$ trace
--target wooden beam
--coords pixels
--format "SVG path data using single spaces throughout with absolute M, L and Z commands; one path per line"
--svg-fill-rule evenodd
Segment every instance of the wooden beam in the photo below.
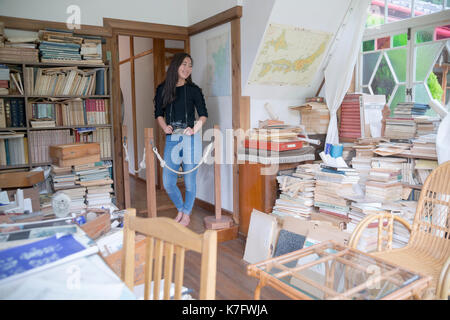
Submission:
M 157 217 L 156 202 L 155 175 L 155 163 L 154 152 L 153 154 L 151 143 L 154 139 L 154 135 L 153 128 L 144 128 L 145 134 L 146 157 L 145 155 L 146 163 L 146 186 L 147 194 L 146 192 L 147 206 L 147 217 L 152 218 Z
M 205 31 L 213 28 L 222 24 L 238 19 L 242 17 L 242 6 L 236 6 L 213 16 L 207 19 L 201 21 L 189 27 L 188 28 L 188 35 L 191 36 Z
M 241 114 L 240 110 L 241 96 L 241 42 L 240 23 L 240 19 L 235 19 L 231 21 L 231 54 L 232 76 L 232 127 L 234 131 L 242 127 L 241 122 Z M 233 219 L 236 224 L 239 224 L 239 182 L 239 166 L 237 163 L 237 149 L 238 149 L 236 136 L 234 142 L 233 183 Z M 237 7 L 240 8 L 240 13 L 242 13 L 242 7 Z
M 103 23 L 106 28 L 115 29 L 113 30 L 118 31 L 122 34 L 121 30 L 129 32 L 133 35 L 138 35 L 137 33 L 141 32 L 159 34 L 163 38 L 167 38 L 162 35 L 170 35 L 188 37 L 188 31 L 186 27 L 169 25 L 161 24 L 150 23 L 137 21 L 117 19 L 111 18 L 103 18 Z
M 30 31 L 37 31 L 48 28 L 73 31 L 75 34 L 84 35 L 93 35 L 105 37 L 112 37 L 112 32 L 108 29 L 102 26 L 84 25 L 85 24 L 80 25 L 80 29 L 69 29 L 66 23 L 62 22 L 58 22 L 42 20 L 31 19 L 12 17 L 4 16 L 0 16 L 0 21 L 4 23 L 4 27 L 10 29 L 14 29 Z
M 164 81 L 165 77 L 165 45 L 163 39 L 153 39 L 153 55 L 154 77 L 154 91 L 156 95 L 156 89 L 159 84 Z M 159 126 L 156 120 L 155 125 L 154 135 L 156 146 L 160 153 L 164 150 L 165 142 L 165 134 Z M 157 183 L 160 190 L 163 186 L 162 175 L 162 167 L 158 165 Z
M 119 64 L 124 64 L 122 63 L 130 62 L 132 58 L 133 59 L 137 59 L 139 58 L 153 53 L 153 49 L 149 49 L 136 55 L 134 55 L 130 57 L 119 62 Z
M 137 130 L 136 109 L 136 100 L 135 77 L 135 67 L 134 58 L 131 58 L 130 63 L 130 69 L 131 91 L 131 102 L 132 112 L 133 134 L 133 139 L 134 161 L 134 168 L 139 168 L 139 161 L 137 136 L 138 134 Z M 134 37 L 129 37 L 130 42 L 129 43 L 130 54 L 133 56 L 134 54 Z

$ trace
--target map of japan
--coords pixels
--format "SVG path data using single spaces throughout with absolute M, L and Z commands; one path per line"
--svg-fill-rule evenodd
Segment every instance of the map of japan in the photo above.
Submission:
M 289 85 L 308 86 L 311 82 L 316 72 L 322 61 L 332 34 L 318 31 L 312 31 L 294 27 L 272 24 L 270 24 L 264 38 L 263 44 L 252 70 L 249 83 L 276 85 Z

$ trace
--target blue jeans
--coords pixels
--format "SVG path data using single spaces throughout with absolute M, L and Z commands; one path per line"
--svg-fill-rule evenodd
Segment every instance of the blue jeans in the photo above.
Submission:
M 182 167 L 184 172 L 191 170 L 200 162 L 202 155 L 202 145 L 199 133 L 191 136 L 176 134 L 166 135 L 166 140 L 164 152 L 164 159 L 166 162 L 166 166 L 168 166 L 174 170 L 180 171 L 180 164 Z M 198 169 L 197 169 L 190 173 L 182 175 L 184 178 L 186 192 L 184 201 L 181 193 L 176 183 L 177 183 L 178 174 L 174 173 L 165 167 L 163 169 L 163 183 L 165 190 L 176 207 L 178 211 L 190 215 L 193 207 L 196 196 L 196 177 Z

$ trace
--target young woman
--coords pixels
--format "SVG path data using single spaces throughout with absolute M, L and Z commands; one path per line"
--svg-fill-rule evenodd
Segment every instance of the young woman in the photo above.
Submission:
M 204 97 L 200 88 L 192 82 L 191 76 L 193 61 L 188 53 L 177 53 L 172 60 L 167 71 L 166 79 L 157 88 L 154 101 L 155 105 L 155 117 L 166 135 L 166 140 L 164 152 L 165 164 L 174 170 L 178 171 L 181 165 L 184 172 L 191 170 L 200 162 L 202 155 L 202 145 L 199 130 L 205 122 L 208 116 Z M 196 175 L 198 170 L 183 175 L 186 191 L 184 202 L 181 192 L 177 186 L 177 174 L 164 167 L 163 172 L 163 186 L 179 212 L 175 220 L 186 227 L 190 221 L 190 216 L 196 195 Z M 195 111 L 197 111 L 199 119 L 195 122 Z

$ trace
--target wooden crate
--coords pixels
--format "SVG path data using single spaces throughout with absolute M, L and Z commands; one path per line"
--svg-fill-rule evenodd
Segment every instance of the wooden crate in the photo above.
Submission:
M 64 160 L 60 159 L 53 159 L 53 164 L 57 165 L 59 167 L 69 167 L 79 165 L 88 164 L 97 162 L 101 161 L 100 154 L 93 154 L 95 155 L 84 156 L 80 158 L 68 159 Z
M 0 188 L 16 188 L 31 187 L 36 184 L 44 180 L 44 176 L 43 171 L 33 172 L 28 171 L 26 172 L 11 172 L 0 174 Z
M 94 240 L 107 233 L 111 228 L 110 214 L 108 213 L 99 213 L 101 214 L 97 214 L 97 218 L 84 224 L 80 226 L 81 228 L 90 238 Z
M 56 160 L 63 160 L 76 159 L 84 157 L 88 157 L 96 155 L 100 155 L 100 143 L 75 143 L 77 144 L 72 144 L 54 145 L 49 147 L 50 157 Z

